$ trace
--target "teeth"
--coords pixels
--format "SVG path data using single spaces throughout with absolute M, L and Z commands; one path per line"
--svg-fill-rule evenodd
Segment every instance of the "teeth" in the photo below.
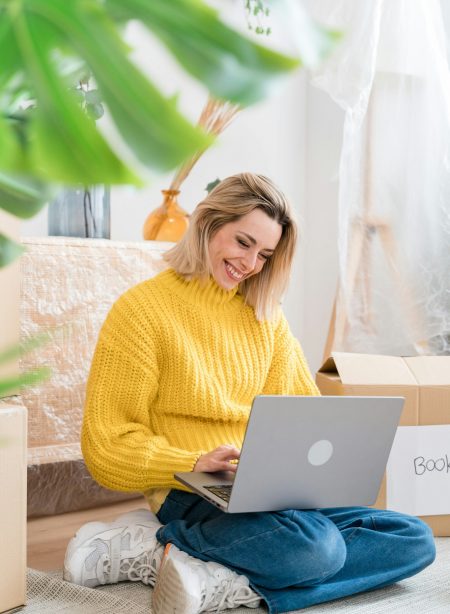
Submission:
M 237 280 L 239 280 L 243 278 L 243 274 L 238 273 L 229 263 L 225 263 L 225 266 L 232 276 L 234 278 Z

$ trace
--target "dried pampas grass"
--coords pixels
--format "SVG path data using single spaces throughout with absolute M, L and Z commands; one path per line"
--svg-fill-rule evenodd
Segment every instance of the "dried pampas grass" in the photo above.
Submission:
M 207 103 L 203 109 L 197 124 L 200 127 L 210 134 L 218 135 L 229 125 L 241 108 L 239 105 L 226 101 L 219 100 L 209 97 Z M 170 186 L 170 190 L 179 190 L 182 183 L 188 176 L 194 166 L 207 148 L 198 151 L 194 156 L 181 166 L 175 175 Z

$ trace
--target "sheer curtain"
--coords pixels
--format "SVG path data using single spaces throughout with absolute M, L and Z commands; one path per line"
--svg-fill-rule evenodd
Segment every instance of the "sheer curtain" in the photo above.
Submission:
M 345 351 L 409 355 L 414 354 L 450 354 L 450 78 L 443 13 L 438 0 L 373 0 L 367 3 L 356 0 L 316 0 L 314 14 L 323 24 L 341 30 L 344 38 L 334 56 L 314 75 L 313 83 L 327 92 L 346 111 L 339 175 L 339 253 L 340 285 L 336 296 L 333 349 Z

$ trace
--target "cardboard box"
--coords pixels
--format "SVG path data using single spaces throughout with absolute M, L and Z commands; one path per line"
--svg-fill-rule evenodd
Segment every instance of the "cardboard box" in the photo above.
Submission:
M 405 403 L 400 422 L 401 426 L 433 425 L 450 424 L 450 356 L 427 356 L 405 357 L 333 352 L 316 374 L 316 382 L 323 395 L 400 396 L 405 397 Z M 432 529 L 435 536 L 450 536 L 450 515 L 423 516 L 422 518 Z M 386 482 L 384 478 L 376 503 L 372 507 L 386 509 Z
M 26 451 L 27 447 L 27 415 L 24 407 L 16 406 L 1 406 L 0 411 L 0 490 L 1 494 L 0 521 L 0 612 L 24 605 L 26 601 L 26 507 L 27 459 Z

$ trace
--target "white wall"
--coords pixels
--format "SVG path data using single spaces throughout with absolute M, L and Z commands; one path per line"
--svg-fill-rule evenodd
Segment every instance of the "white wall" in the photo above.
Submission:
M 337 258 L 336 251 L 337 175 L 342 119 L 340 112 L 326 95 L 310 87 L 306 72 L 299 71 L 291 75 L 271 98 L 242 112 L 221 136 L 216 144 L 204 154 L 183 186 L 179 202 L 190 213 L 205 194 L 204 189 L 210 180 L 246 170 L 265 174 L 274 180 L 292 200 L 300 222 L 302 238 L 297 254 L 289 291 L 285 299 L 284 308 L 294 334 L 300 338 L 311 367 L 314 371 L 320 364 L 336 285 Z M 180 108 L 194 122 L 206 98 L 206 92 L 185 75 L 160 45 L 135 23 L 128 30 L 128 37 L 136 51 L 134 60 L 169 94 L 179 93 Z M 171 176 L 155 177 L 149 186 L 140 190 L 127 187 L 115 187 L 112 191 L 111 239 L 141 241 L 141 230 L 147 214 L 162 202 L 160 190 L 168 187 Z M 47 215 L 45 211 L 22 225 L 22 236 L 45 236 L 47 232 Z
M 302 342 L 311 367 L 314 371 L 321 365 L 338 279 L 337 223 L 338 213 L 338 176 L 344 112 L 324 93 L 308 84 L 306 88 L 306 118 L 307 128 L 305 170 L 306 179 L 305 184 L 306 220 L 303 250 L 305 261 L 305 277 L 303 281 L 305 296 L 303 303 L 304 318 Z

